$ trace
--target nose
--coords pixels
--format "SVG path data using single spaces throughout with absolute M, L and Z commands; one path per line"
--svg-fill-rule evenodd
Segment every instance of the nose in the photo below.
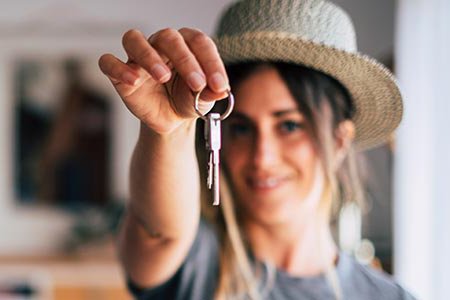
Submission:
M 278 161 L 280 157 L 280 152 L 279 145 L 275 138 L 270 135 L 269 133 L 260 132 L 254 137 L 253 154 L 253 164 L 256 170 L 257 169 L 267 170 L 275 166 Z

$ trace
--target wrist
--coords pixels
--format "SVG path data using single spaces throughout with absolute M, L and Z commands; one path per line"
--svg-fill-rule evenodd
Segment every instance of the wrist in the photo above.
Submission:
M 179 139 L 184 137 L 188 137 L 195 134 L 196 122 L 197 119 L 193 119 L 191 120 L 187 120 L 183 122 L 178 126 L 170 132 L 161 133 L 154 130 L 141 121 L 140 124 L 140 128 L 139 139 L 147 139 L 149 138 L 153 140 L 168 140 Z

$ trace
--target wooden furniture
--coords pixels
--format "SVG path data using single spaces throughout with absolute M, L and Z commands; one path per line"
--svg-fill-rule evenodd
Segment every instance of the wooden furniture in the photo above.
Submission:
M 91 257 L 69 256 L 61 256 L 59 257 L 38 257 L 34 258 L 26 257 L 0 257 L 0 282 L 5 282 L 5 280 L 12 280 L 28 282 L 39 290 L 39 300 L 99 300 L 103 299 L 114 300 L 131 300 L 132 298 L 127 291 L 123 274 L 117 259 L 108 256 L 104 257 L 97 256 Z

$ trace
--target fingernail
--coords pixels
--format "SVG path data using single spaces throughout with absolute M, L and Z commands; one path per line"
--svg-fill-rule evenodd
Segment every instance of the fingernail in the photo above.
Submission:
M 164 81 L 167 77 L 167 80 L 170 76 L 170 72 L 169 72 L 160 64 L 155 64 L 151 69 L 151 74 L 155 79 L 159 81 Z
M 130 72 L 126 72 L 122 74 L 122 80 L 123 80 L 127 83 L 131 85 L 134 85 L 136 81 L 138 78 L 138 77 Z
M 197 91 L 201 90 L 206 84 L 205 79 L 202 75 L 197 72 L 193 72 L 189 74 L 187 80 L 189 85 L 192 90 Z
M 212 88 L 218 92 L 223 92 L 229 89 L 229 86 L 222 74 L 219 73 L 219 72 L 215 72 L 210 78 L 210 83 Z

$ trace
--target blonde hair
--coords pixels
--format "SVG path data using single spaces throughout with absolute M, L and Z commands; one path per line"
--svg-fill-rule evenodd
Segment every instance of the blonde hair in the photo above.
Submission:
M 363 195 L 361 183 L 359 179 L 354 146 L 350 146 L 346 157 L 338 169 L 335 168 L 334 153 L 335 130 L 342 120 L 350 119 L 348 115 L 336 112 L 340 106 L 350 105 L 343 98 L 348 97 L 345 90 L 337 81 L 316 71 L 305 68 L 301 66 L 282 63 L 271 63 L 270 66 L 275 67 L 282 76 L 296 99 L 300 102 L 299 107 L 306 117 L 310 126 L 309 130 L 319 156 L 325 179 L 325 187 L 321 202 L 332 226 L 335 221 L 342 204 L 347 201 L 355 201 L 362 204 Z M 202 215 L 216 227 L 220 244 L 220 268 L 218 285 L 214 296 L 214 300 L 263 299 L 265 293 L 269 292 L 274 282 L 275 268 L 268 268 L 266 288 L 262 291 L 261 269 L 256 269 L 248 254 L 249 248 L 240 229 L 234 206 L 234 199 L 232 187 L 227 174 L 221 171 L 221 204 L 219 208 L 212 206 L 206 186 L 202 185 Z M 206 181 L 204 144 L 203 137 L 203 125 L 201 121 L 198 125 L 197 148 L 202 180 Z M 316 94 L 324 88 L 306 80 L 320 80 L 325 77 L 336 82 L 332 83 L 340 89 L 334 94 Z M 335 294 L 336 299 L 341 299 L 342 295 L 334 266 L 327 266 L 326 276 Z M 259 69 L 262 63 L 250 63 L 248 67 L 240 63 L 237 67 L 241 72 L 235 77 L 236 85 L 244 78 Z M 293 71 L 298 78 L 298 70 L 306 81 L 302 87 L 304 94 L 299 97 L 290 80 L 294 77 L 288 73 Z M 229 77 L 233 86 L 233 77 Z

